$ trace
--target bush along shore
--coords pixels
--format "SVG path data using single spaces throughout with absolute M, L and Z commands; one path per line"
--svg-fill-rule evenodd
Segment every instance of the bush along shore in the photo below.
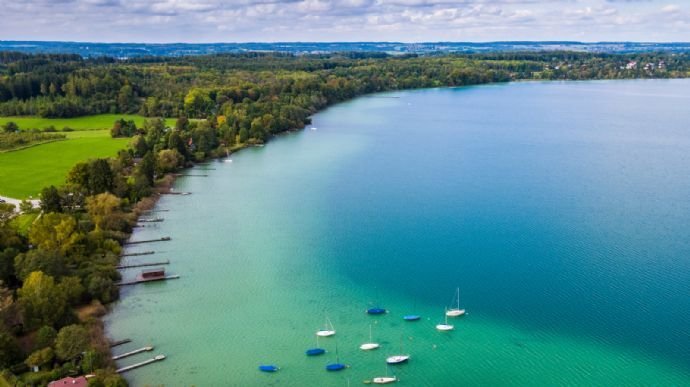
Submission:
M 690 75 L 690 58 L 684 54 L 601 55 L 551 52 L 456 56 L 390 57 L 384 54 L 343 54 L 304 56 L 273 54 L 251 54 L 174 58 L 142 58 L 126 61 L 103 58 L 87 60 L 71 55 L 31 55 L 0 52 L 0 113 L 65 117 L 101 113 L 135 113 L 151 116 L 179 117 L 172 128 L 162 119 L 147 119 L 140 127 L 132 121 L 118 120 L 112 125 L 111 136 L 131 138 L 129 147 L 112 158 L 83 161 L 72 167 L 63 186 L 43 188 L 40 213 L 27 230 L 16 227 L 14 207 L 0 202 L 0 370 L 0 376 L 15 385 L 43 385 L 67 375 L 90 374 L 89 385 L 115 386 L 127 384 L 116 372 L 100 318 L 107 310 L 107 305 L 119 297 L 117 282 L 121 279 L 116 269 L 122 249 L 140 215 L 154 206 L 157 195 L 171 186 L 175 171 L 248 146 L 263 144 L 270 136 L 309 125 L 311 114 L 332 104 L 371 92 L 424 87 L 454 86 L 528 79 L 613 79 L 651 77 L 684 77 Z

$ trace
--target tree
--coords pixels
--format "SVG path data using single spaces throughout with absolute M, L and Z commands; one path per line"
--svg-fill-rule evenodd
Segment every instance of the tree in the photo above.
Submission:
M 15 216 L 15 205 L 10 203 L 0 203 L 0 224 L 4 224 L 6 223 Z
M 37 271 L 30 274 L 24 283 L 21 289 L 18 290 L 19 300 L 24 309 L 27 322 L 29 326 L 46 325 L 53 325 L 66 314 L 66 297 L 58 287 L 52 277 L 45 274 L 43 272 Z
M 41 198 L 41 209 L 45 212 L 62 212 L 62 199 L 57 188 L 53 185 L 52 185 L 43 189 L 40 196 Z
M 76 220 L 71 216 L 67 214 L 53 213 L 48 213 L 37 219 L 29 230 L 29 241 L 40 249 L 48 251 L 58 251 L 62 254 L 66 254 L 83 238 L 83 234 L 78 231 Z
M 49 326 L 43 326 L 37 330 L 36 335 L 34 341 L 34 349 L 40 349 L 53 346 L 57 335 L 57 331 L 53 327 Z
M 5 133 L 13 133 L 19 131 L 19 127 L 15 122 L 11 121 L 10 121 L 3 125 L 3 129 Z
M 14 261 L 14 267 L 16 274 L 19 279 L 24 280 L 33 272 L 40 271 L 54 278 L 58 278 L 65 274 L 66 268 L 63 256 L 55 250 L 32 249 L 25 253 L 17 255 Z
M 145 155 L 148 150 L 148 146 L 143 136 L 139 135 L 133 138 L 130 145 L 134 152 L 137 157 L 143 157 L 143 155 Z
M 96 227 L 97 231 L 103 229 L 103 225 L 109 218 L 115 214 L 120 207 L 122 201 L 117 197 L 109 193 L 102 193 L 97 195 L 88 197 L 86 200 L 86 204 L 87 210 Z
M 187 117 L 183 116 L 180 116 L 176 121 L 175 127 L 176 131 L 184 131 L 188 129 L 189 127 L 189 121 Z
M 134 93 L 132 87 L 128 84 L 126 84 L 120 88 L 117 99 L 118 103 L 119 111 L 123 113 L 127 113 L 131 111 L 133 106 L 135 103 Z
M 49 347 L 41 349 L 35 351 L 29 356 L 25 359 L 24 363 L 29 367 L 40 367 L 53 361 L 55 355 L 53 349 Z
M 155 159 L 153 153 L 149 151 L 146 153 L 137 167 L 137 170 L 144 176 L 145 176 L 148 182 L 149 186 L 153 186 L 155 174 Z
M 108 160 L 104 159 L 97 159 L 89 162 L 89 170 L 88 189 L 90 194 L 96 194 L 113 190 L 112 189 L 113 179 L 113 174 L 110 166 Z
M 70 360 L 88 349 L 90 340 L 88 331 L 84 327 L 75 324 L 67 326 L 61 329 L 58 334 L 55 343 L 56 355 L 62 360 Z
M 7 368 L 15 364 L 18 359 L 19 353 L 19 348 L 17 344 L 16 339 L 8 332 L 3 329 L 0 329 L 0 369 Z
M 79 305 L 83 300 L 85 289 L 81 281 L 78 277 L 72 276 L 62 278 L 58 286 L 64 294 L 69 305 Z
M 163 173 L 172 172 L 176 170 L 182 163 L 184 159 L 179 153 L 176 149 L 163 149 L 158 154 L 158 166 L 159 170 Z
M 197 88 L 192 88 L 187 94 L 184 99 L 184 107 L 186 112 L 190 115 L 194 117 L 202 117 L 209 112 L 213 103 L 210 97 L 208 92 Z

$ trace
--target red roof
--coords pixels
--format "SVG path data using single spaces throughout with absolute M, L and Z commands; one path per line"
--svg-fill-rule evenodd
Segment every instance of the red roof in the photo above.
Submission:
M 62 379 L 50 382 L 47 386 L 51 387 L 66 386 L 85 387 L 88 385 L 88 380 L 83 376 L 75 378 L 70 377 L 66 377 Z

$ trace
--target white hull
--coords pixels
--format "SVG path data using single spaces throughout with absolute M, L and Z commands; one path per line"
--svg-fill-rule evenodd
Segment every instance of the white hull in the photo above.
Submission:
M 454 329 L 454 326 L 449 324 L 438 324 L 437 326 L 436 324 L 436 329 L 440 331 L 450 331 Z
M 462 316 L 466 313 L 465 309 L 451 309 L 446 312 L 446 316 L 451 317 L 457 317 Z
M 386 361 L 389 364 L 397 364 L 402 363 L 408 360 L 409 360 L 410 356 L 408 355 L 396 355 L 387 358 Z
M 379 348 L 381 346 L 377 343 L 364 343 L 366 344 L 362 344 L 360 347 L 361 350 L 371 350 Z
M 373 383 L 376 384 L 385 384 L 397 382 L 397 377 L 375 377 L 377 378 L 373 378 Z
M 334 330 L 320 330 L 316 332 L 316 335 L 322 337 L 327 337 L 332 336 L 336 334 L 336 331 Z

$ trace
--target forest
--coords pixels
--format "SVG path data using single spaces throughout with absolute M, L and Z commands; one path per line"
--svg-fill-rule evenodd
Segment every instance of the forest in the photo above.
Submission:
M 120 276 L 116 269 L 122 247 L 136 223 L 136 219 L 153 203 L 152 195 L 171 181 L 169 173 L 207 158 L 220 156 L 245 146 L 262 143 L 277 133 L 298 129 L 308 124 L 311 115 L 329 105 L 367 93 L 426 87 L 447 87 L 519 80 L 564 80 L 690 77 L 690 55 L 655 53 L 618 55 L 564 52 L 475 54 L 467 55 L 391 56 L 379 53 L 342 53 L 323 55 L 298 55 L 262 53 L 227 54 L 191 57 L 144 57 L 128 60 L 108 58 L 85 59 L 76 55 L 29 54 L 0 52 L 0 116 L 32 115 L 61 118 L 104 113 L 152 116 L 140 126 L 129 120 L 114 121 L 111 136 L 131 138 L 130 146 L 115 157 L 85 161 L 74 166 L 61 187 L 47 186 L 41 194 L 40 214 L 26 232 L 13 225 L 14 207 L 0 203 L 0 365 L 4 378 L 18 384 L 41 385 L 66 375 L 94 373 L 89 385 L 117 386 L 126 384 L 115 372 L 100 318 L 109 303 L 117 300 Z M 6 142 L 56 140 L 55 134 L 44 137 L 28 129 L 5 124 Z M 172 128 L 161 117 L 177 119 Z M 24 203 L 22 211 L 35 211 Z

